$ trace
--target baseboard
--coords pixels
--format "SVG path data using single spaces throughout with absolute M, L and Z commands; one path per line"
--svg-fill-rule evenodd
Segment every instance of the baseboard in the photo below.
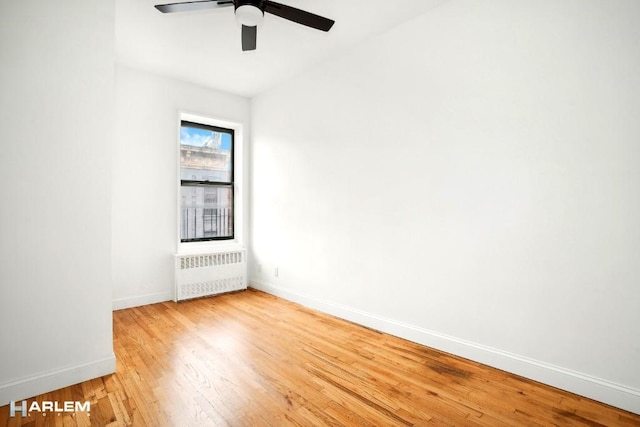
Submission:
M 169 291 L 166 291 L 132 297 L 117 299 L 113 300 L 112 303 L 113 311 L 118 310 L 135 307 L 169 301 L 174 299 L 174 291 L 173 290 Z
M 31 377 L 0 385 L 0 406 L 6 405 L 13 401 L 24 400 L 45 393 L 85 381 L 114 373 L 116 368 L 116 361 L 115 356 L 113 353 L 111 356 L 94 361 L 78 365 L 44 373 Z
M 405 339 L 512 373 L 623 409 L 640 415 L 640 390 L 581 373 L 559 367 L 493 348 L 383 317 L 277 286 L 263 281 L 253 279 L 248 282 L 250 287 L 266 292 L 317 310 Z

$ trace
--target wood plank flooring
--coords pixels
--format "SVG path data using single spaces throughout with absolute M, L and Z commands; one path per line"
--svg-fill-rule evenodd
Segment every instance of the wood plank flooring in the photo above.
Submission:
M 284 426 L 409 426 L 413 425 L 486 426 L 640 426 L 640 416 L 413 343 L 321 314 L 262 292 L 248 291 L 180 303 L 168 302 L 114 312 L 114 345 L 117 361 L 117 373 L 28 399 L 29 405 L 33 401 L 91 401 L 90 413 L 42 415 L 36 412 L 22 419 L 20 413 L 10 419 L 8 406 L 0 407 L 0 426 Z

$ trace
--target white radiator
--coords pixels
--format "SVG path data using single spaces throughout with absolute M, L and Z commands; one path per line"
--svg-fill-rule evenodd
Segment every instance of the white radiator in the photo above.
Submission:
M 236 251 L 222 252 L 193 255 L 175 255 L 175 281 L 176 285 L 175 296 L 175 301 L 190 299 L 245 289 L 247 288 L 247 266 L 245 249 Z

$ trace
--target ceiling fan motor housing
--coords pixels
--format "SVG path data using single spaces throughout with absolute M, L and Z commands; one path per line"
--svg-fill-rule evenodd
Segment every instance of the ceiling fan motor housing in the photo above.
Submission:
M 234 1 L 235 9 L 237 9 L 242 6 L 254 6 L 258 8 L 263 11 L 264 11 L 264 0 L 236 0 Z

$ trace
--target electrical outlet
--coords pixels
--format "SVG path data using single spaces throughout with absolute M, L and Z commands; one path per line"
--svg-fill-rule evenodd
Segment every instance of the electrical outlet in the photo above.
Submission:
M 257 273 L 262 273 L 262 266 L 261 264 L 257 264 L 256 267 Z
M 279 268 L 277 267 L 275 267 L 274 272 L 274 276 L 277 277 L 279 276 Z

